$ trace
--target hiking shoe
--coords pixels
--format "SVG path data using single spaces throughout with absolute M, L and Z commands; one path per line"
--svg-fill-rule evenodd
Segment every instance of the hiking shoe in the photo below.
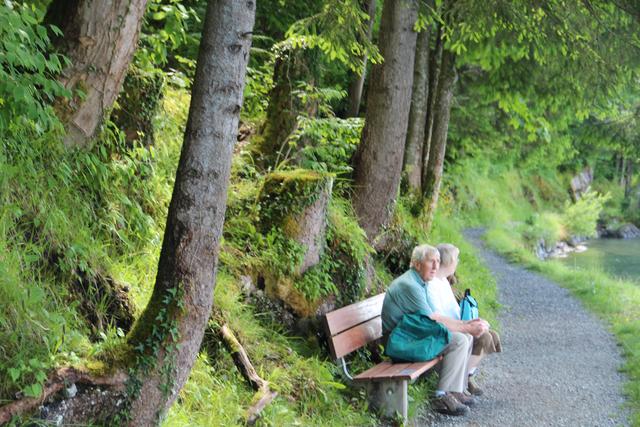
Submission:
M 480 396 L 483 394 L 483 390 L 479 387 L 472 377 L 469 377 L 468 382 L 467 390 L 471 395 L 476 396 Z
M 434 411 L 444 414 L 449 415 L 458 416 L 465 415 L 469 410 L 468 406 L 461 403 L 456 399 L 452 393 L 447 393 L 443 396 L 437 397 L 431 402 L 431 406 Z
M 472 396 L 464 393 L 456 392 L 452 392 L 451 394 L 462 404 L 470 407 L 476 404 L 476 399 Z

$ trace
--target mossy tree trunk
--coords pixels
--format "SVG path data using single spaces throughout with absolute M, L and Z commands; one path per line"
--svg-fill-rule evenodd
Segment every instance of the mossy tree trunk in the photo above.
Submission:
M 107 110 L 112 106 L 120 90 L 136 47 L 147 0 L 121 0 L 103 1 L 81 0 L 54 0 L 49 7 L 45 19 L 45 23 L 55 25 L 63 31 L 65 37 L 53 38 L 56 47 L 71 60 L 71 64 L 64 70 L 60 79 L 66 88 L 81 91 L 83 96 L 76 95 L 70 102 L 58 106 L 67 131 L 65 139 L 66 144 L 72 146 L 85 146 L 94 135 Z
M 428 109 L 429 77 L 430 29 L 425 28 L 418 34 L 417 39 L 415 58 L 412 96 L 404 158 L 403 171 L 409 191 L 420 193 L 421 189 L 422 157 Z
M 317 105 L 310 97 L 299 97 L 300 91 L 299 85 L 308 85 L 312 88 L 316 83 L 316 69 L 317 59 L 313 50 L 304 48 L 295 49 L 290 46 L 281 46 L 277 48 L 273 79 L 274 84 L 270 93 L 264 126 L 261 132 L 260 155 L 264 167 L 275 167 L 280 162 L 289 157 L 287 140 L 297 127 L 299 115 L 312 116 L 316 115 Z
M 137 370 L 132 381 L 139 380 L 131 399 L 129 424 L 137 426 L 155 425 L 174 401 L 187 378 L 198 353 L 211 310 L 220 239 L 225 212 L 232 153 L 238 130 L 238 123 L 255 14 L 254 1 L 216 0 L 208 3 L 187 125 L 164 237 L 153 295 L 129 337 L 129 341 L 137 353 Z
M 133 66 L 129 70 L 123 84 L 123 89 L 118 98 L 117 107 L 111 114 L 111 120 L 124 132 L 127 144 L 130 148 L 136 141 L 141 143 L 146 147 L 153 145 L 155 137 L 153 119 L 161 104 L 163 94 L 164 78 L 163 73 L 147 73 Z
M 366 75 L 368 55 L 366 53 L 362 59 L 363 62 L 360 74 L 354 74 L 348 88 L 348 95 L 349 103 L 347 113 L 347 117 L 357 117 L 359 113 L 361 101 Z M 376 0 L 366 0 L 363 5 L 363 9 L 369 15 L 369 19 L 366 37 L 371 40 L 373 33 L 373 26 L 375 18 L 376 4 Z
M 445 50 L 442 54 L 440 73 L 435 101 L 433 128 L 430 143 L 428 163 L 425 172 L 423 186 L 426 205 L 426 230 L 430 229 L 437 205 L 442 177 L 444 160 L 446 148 L 449 120 L 454 88 L 457 78 L 457 72 L 455 66 L 455 53 Z
M 417 1 L 413 0 L 386 1 L 383 7 L 379 47 L 385 62 L 373 65 L 367 100 L 367 112 L 361 141 L 354 160 L 354 207 L 360 224 L 370 240 L 374 241 L 383 226 L 389 223 L 393 212 L 402 170 L 402 166 L 411 98 L 415 49 L 417 35 L 413 28 L 417 17 Z

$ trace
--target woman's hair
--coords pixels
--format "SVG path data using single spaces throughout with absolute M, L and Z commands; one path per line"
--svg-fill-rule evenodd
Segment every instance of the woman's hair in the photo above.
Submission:
M 441 244 L 437 245 L 437 249 L 440 255 L 440 265 L 443 267 L 447 267 L 453 263 L 454 259 L 459 253 L 459 249 L 452 244 L 446 243 Z
M 440 258 L 438 250 L 434 247 L 427 244 L 421 244 L 423 245 L 416 246 L 413 250 L 411 258 L 410 267 L 415 268 L 420 264 L 427 258 Z

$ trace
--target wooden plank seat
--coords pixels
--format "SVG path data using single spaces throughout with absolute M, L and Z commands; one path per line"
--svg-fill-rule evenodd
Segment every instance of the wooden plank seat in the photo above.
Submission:
M 381 381 L 388 378 L 409 380 L 413 382 L 421 375 L 426 372 L 437 364 L 440 358 L 436 358 L 425 362 L 405 363 L 394 363 L 386 361 L 379 364 L 353 377 L 353 381 Z
M 325 314 L 325 326 L 329 336 L 329 345 L 332 357 L 341 364 L 347 378 L 365 387 L 372 406 L 377 407 L 385 416 L 394 416 L 399 413 L 406 422 L 408 409 L 407 384 L 415 381 L 420 376 L 438 363 L 440 357 L 425 362 L 409 363 L 394 363 L 387 361 L 378 364 L 353 377 L 349 373 L 344 357 L 356 350 L 382 337 L 381 311 L 385 293 L 383 293 Z

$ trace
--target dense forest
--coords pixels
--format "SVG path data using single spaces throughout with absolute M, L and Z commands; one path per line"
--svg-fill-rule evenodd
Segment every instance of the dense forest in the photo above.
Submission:
M 626 390 L 636 426 L 640 421 L 640 287 L 593 273 L 575 273 L 543 259 L 597 235 L 634 235 L 640 222 L 640 4 L 632 0 L 386 0 L 209 0 L 4 0 L 0 12 L 0 425 L 170 425 L 375 425 L 381 422 L 360 390 L 348 386 L 329 354 L 321 317 L 328 312 L 384 291 L 391 279 L 407 269 L 414 245 L 452 241 L 462 249 L 459 279 L 473 290 L 492 324 L 499 309 L 494 280 L 461 235 L 463 228 L 484 226 L 488 244 L 516 261 L 563 281 L 611 326 L 625 354 Z M 433 383 L 412 386 L 411 415 L 420 412 Z M 347 361 L 355 372 L 378 356 L 371 348 L 354 353 Z M 595 295 L 587 276 L 601 279 L 602 293 Z M 625 308 L 606 304 L 609 298 L 623 298 Z

